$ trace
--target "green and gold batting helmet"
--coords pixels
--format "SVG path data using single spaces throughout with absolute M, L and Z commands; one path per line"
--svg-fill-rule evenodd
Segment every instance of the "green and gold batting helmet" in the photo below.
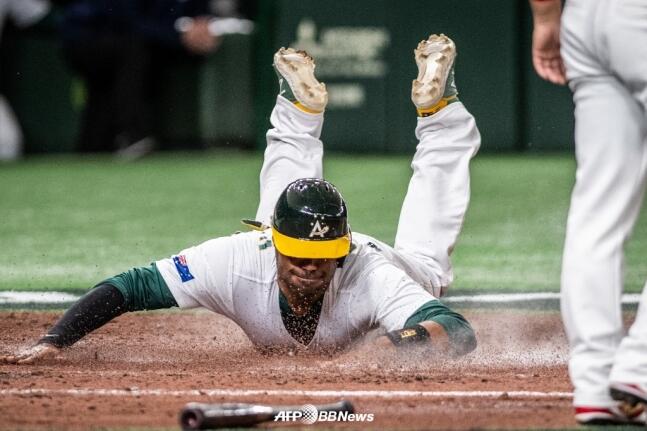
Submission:
M 351 234 L 347 219 L 347 209 L 343 198 L 334 185 L 322 179 L 310 178 L 296 180 L 289 184 L 279 197 L 275 208 L 272 223 L 273 242 L 277 250 L 283 255 L 300 258 L 335 259 L 348 255 L 351 243 Z

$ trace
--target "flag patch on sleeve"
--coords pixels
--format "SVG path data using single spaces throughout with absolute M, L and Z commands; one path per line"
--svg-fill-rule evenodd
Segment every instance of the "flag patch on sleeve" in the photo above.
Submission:
M 184 255 L 173 256 L 173 261 L 182 281 L 183 282 L 187 282 L 194 279 L 194 277 L 190 271 Z

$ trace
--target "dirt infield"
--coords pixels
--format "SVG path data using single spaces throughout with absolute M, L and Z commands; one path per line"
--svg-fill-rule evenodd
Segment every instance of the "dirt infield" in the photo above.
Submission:
M 441 360 L 432 356 L 410 355 L 399 358 L 385 357 L 378 352 L 370 353 L 346 352 L 333 357 L 314 356 L 298 352 L 293 355 L 265 355 L 255 351 L 241 330 L 225 318 L 206 312 L 143 313 L 122 316 L 80 342 L 61 357 L 33 366 L 0 365 L 0 429 L 83 429 L 103 427 L 176 427 L 178 411 L 187 402 L 250 402 L 284 404 L 316 404 L 347 398 L 353 402 L 359 413 L 374 413 L 374 422 L 318 423 L 314 427 L 380 429 L 562 428 L 574 425 L 566 366 L 566 342 L 557 312 L 521 311 L 486 311 L 464 310 L 477 332 L 479 346 L 475 352 L 457 361 Z M 13 352 L 31 343 L 60 316 L 52 312 L 7 312 L 0 312 L 0 353 Z M 288 428 L 293 429 L 303 426 L 296 423 Z

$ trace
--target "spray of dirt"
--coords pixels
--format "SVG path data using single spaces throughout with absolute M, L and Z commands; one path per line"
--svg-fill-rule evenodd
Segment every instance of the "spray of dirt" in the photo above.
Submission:
M 242 331 L 233 322 L 212 313 L 146 313 L 122 316 L 81 341 L 53 363 L 62 364 L 82 363 L 89 368 L 142 368 L 160 367 L 172 369 L 168 374 L 181 378 L 196 372 L 205 373 L 204 388 L 242 382 L 254 387 L 263 382 L 277 386 L 307 384 L 323 386 L 336 385 L 345 382 L 394 386 L 405 384 L 419 385 L 426 388 L 429 384 L 453 382 L 472 384 L 506 375 L 525 377 L 544 374 L 549 370 L 564 374 L 567 355 L 567 343 L 557 313 L 512 311 L 469 311 L 465 312 L 477 335 L 478 345 L 475 351 L 461 358 L 443 358 L 426 349 L 399 351 L 381 351 L 372 346 L 369 339 L 346 351 L 325 355 L 305 351 L 261 352 L 255 349 Z M 3 353 L 14 352 L 32 343 L 57 316 L 48 313 L 26 319 L 21 314 L 4 319 Z M 9 331 L 11 324 L 20 325 Z

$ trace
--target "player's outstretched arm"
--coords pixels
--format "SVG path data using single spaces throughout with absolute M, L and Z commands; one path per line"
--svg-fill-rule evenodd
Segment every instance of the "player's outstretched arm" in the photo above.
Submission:
M 155 266 L 145 268 L 136 268 L 105 281 L 93 288 L 68 309 L 55 325 L 32 347 L 14 355 L 0 356 L 0 363 L 31 364 L 43 359 L 54 357 L 64 348 L 71 346 L 86 335 L 104 325 L 116 317 L 128 311 L 148 310 L 178 306 Z
M 59 354 L 62 349 L 70 346 L 90 332 L 98 328 L 127 310 L 125 298 L 116 287 L 108 284 L 101 284 L 88 292 L 66 311 L 62 317 L 47 332 L 35 345 L 14 355 L 8 355 L 0 357 L 0 363 L 31 364 L 41 360 L 51 358 Z

